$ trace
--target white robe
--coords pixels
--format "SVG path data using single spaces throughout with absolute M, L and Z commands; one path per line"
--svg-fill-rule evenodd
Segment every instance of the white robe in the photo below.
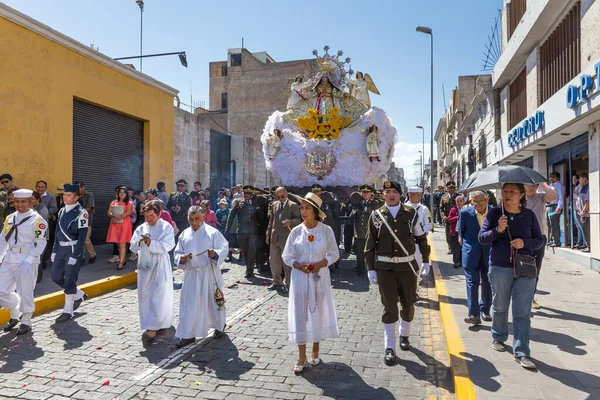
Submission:
M 179 338 L 186 339 L 206 336 L 210 328 L 223 330 L 226 320 L 226 310 L 219 311 L 214 296 L 217 285 L 224 294 L 224 282 L 219 266 L 227 257 L 229 246 L 228 242 L 218 230 L 204 222 L 196 232 L 190 226 L 182 232 L 175 250 L 175 261 L 177 265 L 182 255 L 191 253 L 193 257 L 184 265 L 186 270 L 184 276 L 183 286 L 181 291 L 179 321 L 175 334 Z M 194 256 L 207 250 L 212 249 L 218 254 L 218 259 L 211 262 L 207 252 L 199 256 Z
M 324 339 L 339 336 L 336 311 L 332 294 L 330 272 L 326 266 L 319 271 L 320 280 L 314 281 L 315 273 L 308 274 L 296 268 L 292 269 L 288 311 L 288 321 L 289 341 L 298 344 L 320 342 Z M 309 229 L 303 224 L 296 226 L 289 234 L 282 256 L 284 264 L 292 266 L 296 261 L 301 264 L 316 263 L 326 258 L 329 267 L 339 259 L 339 250 L 333 230 L 328 226 L 320 222 L 314 229 Z M 314 237 L 312 242 L 308 241 L 309 234 Z
M 171 328 L 174 317 L 174 308 L 173 287 L 172 268 L 169 256 L 169 252 L 175 245 L 173 226 L 159 218 L 155 225 L 151 227 L 147 221 L 139 226 L 134 232 L 130 242 L 132 252 L 139 252 L 139 243 L 143 234 L 150 233 L 151 243 L 149 247 L 152 260 L 153 267 L 149 269 L 138 269 L 137 282 L 138 298 L 141 330 L 157 330 Z

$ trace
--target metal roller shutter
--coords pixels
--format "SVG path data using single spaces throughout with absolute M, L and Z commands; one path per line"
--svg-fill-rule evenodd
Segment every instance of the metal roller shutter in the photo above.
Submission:
M 114 190 L 116 186 L 123 185 L 139 189 L 143 189 L 143 121 L 78 100 L 74 98 L 73 119 L 73 181 L 80 181 L 85 183 L 87 191 L 94 195 L 95 203 L 95 212 L 92 228 L 92 242 L 97 243 L 104 243 L 110 221 L 106 214 L 110 203 L 114 198 Z

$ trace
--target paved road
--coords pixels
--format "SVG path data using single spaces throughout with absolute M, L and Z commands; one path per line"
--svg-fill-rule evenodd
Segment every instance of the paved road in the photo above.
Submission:
M 413 349 L 402 353 L 400 362 L 394 367 L 386 367 L 382 360 L 382 325 L 380 321 L 381 306 L 377 289 L 368 285 L 366 278 L 356 278 L 352 260 L 345 260 L 334 284 L 334 296 L 337 307 L 341 337 L 322 343 L 321 352 L 323 363 L 297 377 L 291 371 L 296 359 L 297 347 L 287 342 L 287 298 L 266 290 L 269 278 L 259 278 L 250 283 L 242 278 L 244 268 L 236 264 L 225 264 L 223 270 L 227 287 L 228 333 L 224 338 L 200 340 L 195 346 L 179 350 L 174 349 L 173 329 L 163 333 L 158 343 L 148 348 L 142 347 L 135 287 L 127 288 L 89 300 L 80 309 L 75 319 L 61 326 L 52 325 L 58 311 L 34 317 L 34 335 L 17 339 L 12 333 L 0 335 L 0 397 L 30 399 L 237 399 L 275 398 L 282 399 L 393 399 L 454 398 L 445 341 L 442 334 L 435 289 L 431 278 L 423 282 L 421 292 L 424 299 L 418 304 L 412 337 Z M 176 281 L 181 283 L 181 273 L 176 273 Z
M 527 371 L 514 361 L 511 352 L 499 353 L 491 349 L 490 322 L 475 329 L 462 320 L 467 316 L 466 299 L 466 289 L 463 270 L 453 268 L 451 255 L 446 255 L 447 246 L 442 232 L 432 235 L 438 265 L 443 276 L 453 314 L 461 336 L 468 368 L 478 399 L 507 399 L 511 398 L 572 400 L 600 399 L 600 290 L 600 274 L 546 251 L 536 298 L 542 309 L 532 311 L 531 355 L 538 367 L 538 372 Z M 512 332 L 512 317 L 509 312 L 509 331 Z M 512 345 L 512 333 L 507 343 Z

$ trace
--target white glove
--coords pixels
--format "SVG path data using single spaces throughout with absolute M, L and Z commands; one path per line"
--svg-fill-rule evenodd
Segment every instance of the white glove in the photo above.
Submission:
M 32 266 L 29 262 L 25 261 L 23 261 L 20 265 L 20 269 L 21 273 L 25 274 L 32 270 Z
M 430 270 L 430 264 L 428 263 L 423 263 L 423 265 L 421 271 L 421 276 L 427 276 L 429 274 Z
M 51 262 L 54 262 L 56 254 L 57 253 L 52 253 L 50 259 L 51 257 Z
M 75 265 L 77 263 L 77 259 L 73 258 L 74 257 L 69 257 L 69 259 L 67 263 L 67 265 Z
M 374 270 L 369 270 L 368 273 L 368 278 L 371 284 L 378 284 L 377 282 L 376 271 Z

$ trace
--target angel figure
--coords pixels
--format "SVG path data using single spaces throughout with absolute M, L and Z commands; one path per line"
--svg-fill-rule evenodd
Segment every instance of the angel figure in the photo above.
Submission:
M 371 107 L 369 92 L 370 91 L 376 94 L 380 94 L 377 88 L 368 73 L 364 75 L 361 71 L 356 71 L 356 79 L 346 78 L 346 81 L 349 86 L 350 90 L 350 94 L 358 100 L 364 105 L 369 108 Z
M 303 82 L 303 78 L 301 75 L 297 75 L 293 81 L 289 80 L 282 94 L 283 95 L 290 95 L 287 104 L 287 109 L 293 108 L 301 99 L 305 99 L 305 96 L 303 94 L 303 90 L 310 85 L 310 81 L 306 82 Z
M 277 154 L 281 148 L 281 140 L 283 137 L 281 130 L 275 127 L 272 134 L 268 136 L 267 141 L 266 139 L 269 161 L 272 161 Z
M 367 152 L 370 162 L 373 162 L 373 158 L 376 158 L 377 161 L 381 161 L 380 158 L 380 149 L 378 136 L 379 134 L 377 126 L 374 124 L 367 129 L 366 146 Z

